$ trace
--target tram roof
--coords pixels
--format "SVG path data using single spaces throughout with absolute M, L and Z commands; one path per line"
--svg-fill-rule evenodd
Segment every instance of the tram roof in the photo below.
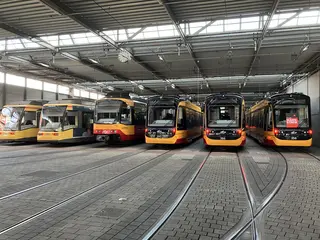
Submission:
M 18 101 L 7 104 L 4 106 L 24 106 L 31 105 L 38 106 L 42 106 L 47 103 L 49 102 L 45 100 L 26 100 L 24 101 Z
M 64 99 L 60 100 L 57 100 L 51 101 L 44 105 L 87 105 L 91 106 L 94 105 L 95 102 L 90 100 L 78 99 Z

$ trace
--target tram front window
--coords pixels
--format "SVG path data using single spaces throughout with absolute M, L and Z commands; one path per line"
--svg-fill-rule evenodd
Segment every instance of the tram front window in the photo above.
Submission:
M 214 128 L 215 127 L 239 127 L 240 112 L 240 107 L 238 106 L 209 106 L 208 109 L 208 127 Z
M 24 108 L 22 107 L 6 107 L 2 109 L 1 113 L 3 120 L 4 123 L 3 130 L 19 130 L 19 125 L 21 117 L 24 111 Z
M 309 124 L 308 107 L 307 105 L 279 105 L 275 107 L 275 127 L 284 128 L 309 128 Z
M 61 131 L 62 129 L 62 124 L 65 122 L 63 121 L 67 122 L 65 116 L 66 107 L 53 107 L 49 106 L 51 107 L 45 107 L 43 108 L 41 126 L 41 130 L 44 131 Z
M 149 107 L 148 122 L 148 126 L 153 127 L 174 127 L 175 121 L 176 112 L 176 108 L 172 107 L 165 107 L 167 108 L 159 107 Z
M 131 112 L 131 108 L 125 104 L 118 103 L 118 101 L 113 101 L 107 100 L 109 101 L 103 102 L 101 103 L 96 106 L 96 123 L 107 124 L 114 124 L 121 123 L 127 125 L 131 124 L 132 122 Z

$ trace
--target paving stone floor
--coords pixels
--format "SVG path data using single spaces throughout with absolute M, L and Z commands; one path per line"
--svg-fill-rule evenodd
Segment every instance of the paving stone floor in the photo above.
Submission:
M 256 207 L 269 195 L 280 180 L 285 166 L 280 154 L 270 149 L 266 149 L 249 139 L 246 146 L 241 151 L 225 148 L 205 149 L 201 139 L 185 147 L 154 146 L 145 144 L 126 146 L 105 146 L 99 143 L 84 145 L 59 146 L 44 144 L 0 144 L 0 239 L 42 239 L 91 239 L 141 239 L 157 222 L 179 195 L 202 161 L 211 153 L 195 181 L 178 207 L 152 239 L 198 239 L 202 240 L 221 239 L 229 233 L 233 231 L 250 217 L 250 211 L 239 164 L 239 159 L 243 164 L 248 183 L 253 190 Z M 288 162 L 288 175 L 279 193 L 263 213 L 263 219 L 258 227 L 263 234 L 263 239 L 320 239 L 320 192 L 319 187 L 320 161 L 303 152 L 281 149 Z M 69 198 L 72 200 L 18 227 L 2 232 L 27 218 Z M 10 197 L 7 195 L 49 182 L 50 184 Z M 314 155 L 320 156 L 320 149 L 314 148 L 310 150 Z M 76 197 L 76 195 L 87 190 L 87 194 Z M 250 239 L 250 232 L 245 236 L 240 239 Z

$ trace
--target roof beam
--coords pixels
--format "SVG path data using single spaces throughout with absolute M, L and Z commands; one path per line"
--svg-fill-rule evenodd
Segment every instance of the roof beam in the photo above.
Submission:
M 23 63 L 35 66 L 44 70 L 49 71 L 53 71 L 60 74 L 64 75 L 67 77 L 69 77 L 77 79 L 84 82 L 86 81 L 91 82 L 95 82 L 95 80 L 94 79 L 83 76 L 69 71 L 64 69 L 58 68 L 54 66 L 50 65 L 47 67 L 38 62 L 34 60 L 27 59 L 20 57 L 13 56 L 9 56 L 8 59 L 14 61 L 18 63 Z
M 131 57 L 131 59 L 140 65 L 148 71 L 152 73 L 155 78 L 160 79 L 165 79 L 165 77 L 150 66 L 137 57 L 131 52 L 127 50 L 122 48 L 112 39 L 108 36 L 103 33 L 95 24 L 91 23 L 82 17 L 78 15 L 75 11 L 63 3 L 59 0 L 38 0 L 40 1 L 44 4 L 60 14 L 68 16 L 70 18 L 94 34 L 102 39 L 108 44 L 117 50 L 125 51 L 129 53 Z
M 268 31 L 269 26 L 279 4 L 280 0 L 274 0 L 271 11 L 270 12 L 266 22 L 262 30 L 260 38 L 257 40 L 256 44 L 256 48 L 253 56 L 245 79 L 251 74 L 251 72 L 260 50 L 264 39 Z M 245 81 L 247 80 L 243 80 Z
M 117 79 L 121 79 L 125 78 L 123 76 L 112 71 L 99 64 L 94 64 L 89 61 L 85 59 L 80 58 L 80 57 L 70 53 L 62 51 L 49 43 L 41 39 L 42 38 L 35 37 L 22 31 L 15 28 L 3 22 L 0 25 L 1 28 L 12 33 L 17 35 L 23 38 L 29 39 L 34 42 L 56 53 L 60 53 L 63 56 L 67 58 L 78 62 L 84 65 L 99 71 L 110 75 Z
M 192 48 L 191 44 L 188 43 L 185 35 L 179 24 L 179 22 L 176 18 L 172 10 L 167 3 L 167 1 L 165 0 L 158 0 L 164 7 L 166 11 L 174 25 L 180 36 L 187 49 L 193 60 L 197 68 L 200 75 L 204 78 L 205 78 L 204 74 L 201 68 L 200 67 L 199 62 L 196 58 Z

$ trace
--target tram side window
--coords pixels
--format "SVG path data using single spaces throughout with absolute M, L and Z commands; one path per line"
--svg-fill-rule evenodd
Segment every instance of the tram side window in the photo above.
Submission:
M 38 110 L 36 113 L 37 117 L 36 115 L 36 119 L 37 125 L 36 125 L 39 129 L 40 125 L 40 120 L 41 114 L 41 110 Z
M 263 129 L 264 118 L 263 115 L 264 117 L 263 111 L 265 110 L 261 109 L 260 109 L 258 113 L 259 115 L 259 128 L 262 128 Z
M 37 118 L 36 113 L 34 110 L 33 112 L 29 111 L 25 111 L 24 114 L 24 115 L 21 121 L 21 129 L 24 130 L 22 129 L 35 128 L 37 125 Z
M 267 112 L 267 129 L 268 131 L 272 131 L 273 125 L 273 118 L 272 120 L 273 114 L 272 109 L 270 106 Z
M 145 105 L 141 104 L 136 104 L 134 110 L 134 124 L 139 125 L 145 125 L 145 123 L 146 109 L 147 109 Z
M 87 130 L 92 128 L 93 118 L 93 113 L 89 112 L 84 112 L 83 115 L 82 128 L 85 128 Z
M 69 111 L 68 110 L 67 115 L 64 122 L 64 130 L 66 130 L 76 128 L 78 127 L 78 117 L 77 119 L 78 112 L 74 111 Z
M 186 109 L 185 109 L 181 107 L 179 107 L 178 110 L 177 115 L 178 113 L 177 120 L 177 129 L 180 130 L 185 130 L 186 128 Z
M 131 111 L 132 111 L 130 107 L 126 106 L 128 107 L 122 107 L 121 110 L 121 118 L 120 122 L 123 124 L 127 124 L 127 125 L 131 124 L 132 120 L 131 122 Z

